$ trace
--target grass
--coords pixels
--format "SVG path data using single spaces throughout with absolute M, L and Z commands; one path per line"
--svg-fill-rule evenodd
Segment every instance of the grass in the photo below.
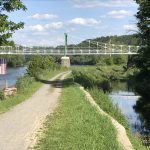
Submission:
M 0 101 L 0 113 L 6 112 L 7 111 L 14 106 L 24 101 L 33 95 L 33 93 L 35 93 L 42 85 L 42 83 L 41 82 L 33 81 L 33 83 L 28 86 L 30 87 L 28 87 L 22 91 L 18 92 L 19 93 L 15 96 L 9 97 L 6 99 L 2 101 Z M 61 72 L 63 71 L 54 70 L 56 71 L 53 71 L 45 73 L 43 77 L 41 78 L 45 80 L 46 80 L 52 77 Z
M 128 122 L 127 121 L 119 108 L 115 105 L 114 105 L 108 96 L 109 95 L 103 94 L 105 93 L 97 88 L 92 88 L 94 89 L 90 89 L 89 91 L 91 95 L 97 104 L 106 112 L 115 119 L 121 124 L 124 126 L 127 132 L 129 138 L 135 150 L 146 150 L 146 147 L 142 145 L 142 143 L 140 139 L 132 134 L 129 128 Z
M 124 115 L 121 112 L 121 111 L 117 106 L 113 105 L 112 101 L 109 98 L 107 94 L 104 94 L 104 92 L 100 90 L 100 88 L 104 90 L 106 88 L 107 90 L 107 87 L 105 83 L 103 87 L 99 84 L 104 82 L 103 81 L 107 79 L 111 81 L 111 79 L 124 79 L 122 78 L 126 79 L 127 78 L 127 74 L 125 73 L 124 75 L 123 70 L 124 69 L 120 66 L 106 66 L 108 67 L 102 66 L 102 67 L 88 68 L 89 67 L 85 68 L 85 66 L 82 70 L 82 67 L 76 69 L 74 68 L 75 70 L 73 74 L 74 78 L 75 81 L 82 85 L 86 88 L 89 88 L 89 91 L 93 98 L 100 107 L 106 112 L 114 118 L 121 124 L 124 126 L 127 132 L 131 142 L 136 150 L 143 150 L 147 148 L 145 147 L 144 147 L 139 139 L 133 135 L 132 134 L 129 128 L 129 126 L 127 120 L 126 120 Z M 111 70 L 113 70 L 113 73 L 111 73 Z M 109 90 L 109 87 L 108 88 Z
M 36 146 L 35 145 L 35 149 L 44 150 L 112 150 L 112 149 L 116 150 L 120 150 L 122 149 L 118 142 L 117 143 L 116 135 L 116 131 L 111 122 L 108 118 L 101 115 L 94 109 L 86 99 L 84 95 L 81 90 L 80 90 L 78 85 L 75 84 L 68 79 L 65 79 L 70 81 L 68 83 L 67 81 L 63 84 L 65 85 L 60 98 L 59 105 L 56 111 L 53 115 L 48 116 L 46 123 L 45 121 L 45 126 L 43 130 L 39 140 Z
M 121 124 L 127 129 L 129 128 L 129 126 L 127 120 L 126 120 L 124 115 L 122 114 L 120 109 L 119 109 L 117 105 L 114 105 L 106 93 L 105 95 L 104 92 L 96 87 L 88 90 L 91 95 L 95 101 L 100 107 L 103 110 L 109 114 Z

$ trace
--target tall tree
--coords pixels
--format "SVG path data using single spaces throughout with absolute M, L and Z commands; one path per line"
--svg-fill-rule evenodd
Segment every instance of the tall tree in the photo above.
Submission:
M 137 66 L 140 70 L 140 73 L 137 78 L 137 84 L 136 89 L 137 87 L 137 92 L 142 95 L 145 99 L 150 101 L 150 66 L 150 0 L 136 0 L 136 1 L 139 6 L 138 11 L 136 16 L 138 20 L 138 21 L 137 25 L 139 29 L 139 33 L 141 40 L 141 47 L 139 51 L 139 54 L 137 58 Z
M 137 66 L 143 71 L 150 71 L 150 0 L 136 0 L 137 4 L 139 4 L 139 6 L 138 11 L 136 16 L 138 20 L 138 21 L 137 25 L 139 29 L 139 33 L 141 38 L 141 49 L 139 50 L 139 54 L 140 53 L 138 57 Z
M 19 0 L 0 0 L 0 45 L 12 45 L 14 44 L 13 41 L 9 41 L 9 40 L 12 36 L 15 31 L 21 28 L 23 28 L 24 24 L 23 22 L 16 23 L 12 21 L 10 21 L 8 15 L 6 15 L 6 11 L 8 13 L 14 12 L 12 11 L 23 10 L 25 11 L 27 9 L 25 5 Z

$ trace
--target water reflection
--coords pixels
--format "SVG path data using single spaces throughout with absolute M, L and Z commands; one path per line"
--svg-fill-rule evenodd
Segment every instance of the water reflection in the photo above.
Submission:
M 134 106 L 134 109 L 137 114 L 138 112 L 139 117 L 141 121 L 141 129 L 140 127 L 139 131 L 142 137 L 143 141 L 144 144 L 146 145 L 150 145 L 150 103 L 146 100 L 141 97 L 140 97 Z
M 8 86 L 12 86 L 15 85 L 16 81 L 16 79 L 20 76 L 24 75 L 24 74 L 26 71 L 26 67 L 20 67 L 16 68 L 8 68 L 7 71 L 6 75 L 0 75 L 0 89 L 3 89 L 5 85 L 5 80 L 7 80 Z
M 111 97 L 113 103 L 118 105 L 122 112 L 125 116 L 129 123 L 131 131 L 134 133 L 136 133 L 140 134 L 143 138 L 144 141 L 146 141 L 146 142 L 142 142 L 146 145 L 150 145 L 149 141 L 150 129 L 150 104 L 146 104 L 141 97 L 136 94 L 132 85 L 131 87 L 130 84 L 125 82 L 113 82 L 115 83 L 111 83 L 112 88 L 112 92 L 108 95 Z

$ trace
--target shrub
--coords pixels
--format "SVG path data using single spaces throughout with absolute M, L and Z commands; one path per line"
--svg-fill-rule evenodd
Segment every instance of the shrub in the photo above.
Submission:
M 29 63 L 27 69 L 27 73 L 32 77 L 34 77 L 38 79 L 39 75 L 41 75 L 42 72 L 46 70 L 53 70 L 58 68 L 58 64 L 56 64 L 54 59 L 52 57 L 48 56 L 44 56 L 36 55 L 38 56 L 34 56 Z
M 34 80 L 34 79 L 27 75 L 24 76 L 20 77 L 19 77 L 16 82 L 16 86 L 19 91 L 20 91 L 28 87 L 30 83 L 31 85 L 32 83 Z
M 1 89 L 0 91 L 0 100 L 4 100 L 5 98 L 4 93 Z

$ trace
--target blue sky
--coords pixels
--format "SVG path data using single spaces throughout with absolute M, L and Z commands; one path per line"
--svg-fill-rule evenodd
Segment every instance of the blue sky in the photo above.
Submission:
M 31 46 L 35 45 L 46 46 L 50 46 L 48 45 L 55 46 L 64 43 L 64 33 L 67 32 L 68 34 L 68 41 L 73 44 L 81 41 L 85 39 L 98 37 L 102 36 L 113 35 L 117 35 L 130 34 L 137 30 L 136 27 L 136 19 L 134 16 L 137 11 L 137 7 L 136 3 L 132 0 L 22 0 L 26 6 L 28 10 L 25 12 L 21 11 L 13 12 L 9 15 L 10 19 L 16 22 L 22 21 L 25 22 L 25 28 L 18 31 L 13 35 L 13 40 L 18 44 L 26 45 Z

